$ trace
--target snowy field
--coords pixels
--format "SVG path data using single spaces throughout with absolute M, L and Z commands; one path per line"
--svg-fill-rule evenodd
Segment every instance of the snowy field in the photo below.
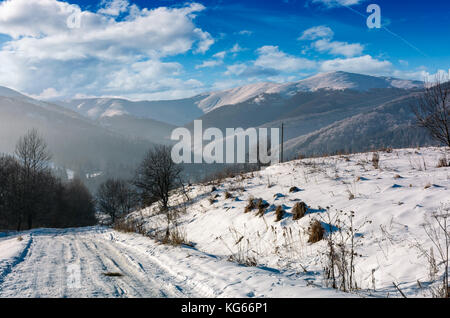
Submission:
M 306 282 L 270 269 L 241 266 L 188 247 L 169 247 L 159 244 L 143 236 L 119 233 L 105 228 L 96 227 L 90 228 L 59 230 L 44 229 L 21 233 L 22 240 L 18 240 L 18 236 L 4 237 L 0 240 L 0 297 L 232 297 L 325 297 L 348 296 L 328 289 L 307 287 Z M 105 273 L 121 273 L 121 277 L 109 277 Z
M 264 170 L 206 184 L 191 185 L 186 191 L 190 199 L 187 203 L 184 196 L 173 194 L 172 205 L 180 204 L 179 231 L 185 235 L 191 246 L 175 247 L 158 243 L 143 235 L 123 233 L 101 227 L 60 230 L 43 229 L 20 233 L 0 234 L 0 297 L 402 297 L 392 283 L 396 283 L 407 297 L 429 297 L 430 272 L 428 259 L 420 256 L 417 242 L 429 251 L 431 243 L 422 226 L 431 214 L 450 205 L 450 167 L 437 168 L 438 160 L 445 155 L 445 148 L 395 149 L 391 152 L 379 152 L 379 169 L 373 166 L 371 153 L 298 160 L 269 167 Z M 358 290 L 346 294 L 328 287 L 323 278 L 326 242 L 308 243 L 308 228 L 311 221 L 317 219 L 334 231 L 337 224 L 326 224 L 327 217 L 333 218 L 342 211 L 352 211 L 359 244 L 356 248 L 355 274 Z M 158 213 L 157 205 L 131 214 L 129 219 L 143 224 L 148 232 L 165 231 L 165 218 Z M 244 213 L 250 197 L 263 199 L 269 206 L 261 217 L 254 210 Z M 292 207 L 301 200 L 309 206 L 306 215 L 295 222 L 292 217 Z M 275 206 L 282 206 L 286 212 L 280 222 L 276 222 Z M 239 261 L 256 263 L 251 266 L 240 265 Z M 107 276 L 106 273 L 118 273 L 123 276 Z M 298 192 L 290 192 L 291 187 L 298 187 Z M 227 191 L 231 198 L 224 198 Z
M 394 283 L 409 297 L 430 297 L 430 271 L 428 259 L 420 256 L 419 243 L 425 250 L 430 251 L 431 243 L 422 226 L 434 213 L 450 207 L 450 167 L 437 167 L 440 159 L 447 155 L 444 148 L 416 148 L 379 152 L 379 169 L 374 168 L 372 163 L 373 153 L 369 153 L 299 160 L 269 167 L 265 170 L 218 181 L 213 184 L 192 185 L 187 191 L 190 199 L 179 221 L 180 229 L 198 250 L 226 259 L 233 255 L 234 259 L 255 262 L 260 266 L 277 269 L 284 275 L 305 281 L 311 286 L 326 286 L 323 276 L 324 253 L 326 249 L 326 242 L 308 243 L 308 228 L 312 220 L 320 220 L 325 228 L 335 228 L 335 224 L 327 224 L 326 220 L 344 212 L 354 212 L 354 227 L 358 229 L 358 256 L 355 261 L 355 279 L 359 290 L 355 293 L 364 297 L 401 297 Z M 155 206 L 133 214 L 134 220 L 144 220 L 147 230 L 164 230 L 164 217 L 155 214 L 159 209 Z M 269 206 L 262 217 L 257 216 L 257 209 L 246 213 L 245 209 L 251 197 L 263 199 Z M 299 220 L 293 221 L 291 210 L 295 203 L 304 201 L 308 207 L 307 215 Z M 275 210 L 280 204 L 286 212 L 281 222 L 276 222 Z M 174 202 L 183 203 L 183 196 L 173 197 Z M 288 192 L 293 187 L 297 187 L 299 192 Z M 225 199 L 225 192 L 231 193 L 231 198 Z M 212 192 L 213 185 L 218 190 Z M 442 269 L 436 276 L 442 275 Z

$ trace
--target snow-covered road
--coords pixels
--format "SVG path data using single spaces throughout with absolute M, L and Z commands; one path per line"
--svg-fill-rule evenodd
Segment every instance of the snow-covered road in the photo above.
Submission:
M 79 230 L 44 230 L 31 233 L 24 237 L 25 247 L 0 277 L 0 297 L 162 297 L 195 296 L 191 291 L 179 289 L 163 280 L 168 274 L 144 255 L 123 245 L 119 246 L 97 231 Z M 122 277 L 108 277 L 104 273 L 121 273 Z
M 343 297 L 350 296 L 332 290 L 308 286 L 308 277 L 299 277 L 290 273 L 281 273 L 272 269 L 240 266 L 213 255 L 206 254 L 189 247 L 174 247 L 158 244 L 152 240 L 139 235 L 121 233 L 101 227 L 59 230 L 45 229 L 22 233 L 11 236 L 0 238 L 0 297 L 166 297 Z M 119 273 L 123 276 L 107 276 L 106 273 Z

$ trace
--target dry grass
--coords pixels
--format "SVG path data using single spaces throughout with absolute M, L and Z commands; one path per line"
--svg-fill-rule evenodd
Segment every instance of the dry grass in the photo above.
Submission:
M 137 233 L 142 235 L 147 236 L 147 232 L 145 229 L 144 224 L 143 222 L 139 222 L 135 220 L 130 220 L 123 218 L 116 220 L 116 221 L 113 226 L 114 230 L 121 232 L 128 233 Z
M 168 236 L 166 235 L 161 241 L 161 243 L 174 246 L 187 245 L 192 245 L 188 241 L 186 236 L 186 232 L 182 230 L 178 227 L 172 228 Z
M 324 238 L 325 230 L 322 225 L 318 220 L 313 220 L 315 221 L 312 221 L 309 228 L 308 227 L 308 232 L 309 236 L 308 243 L 315 243 L 320 241 Z
M 275 213 L 276 217 L 275 223 L 276 222 L 277 222 L 281 221 L 285 213 L 284 208 L 283 210 L 282 206 L 277 206 Z
M 246 207 L 245 208 L 244 212 L 247 213 L 255 209 L 256 208 L 255 199 L 252 197 L 251 196 L 248 200 L 248 203 Z
M 307 211 L 307 205 L 303 202 L 297 202 L 292 209 L 293 219 L 294 220 L 298 220 L 304 217 Z
M 380 157 L 378 153 L 376 151 L 374 154 L 373 152 L 372 160 L 372 164 L 375 169 L 379 169 L 379 165 Z
M 22 236 L 18 236 L 17 239 L 19 241 L 23 241 L 23 237 Z
M 298 187 L 294 186 L 289 189 L 289 193 L 295 193 L 300 191 L 300 189 Z
M 439 159 L 437 166 L 437 168 L 450 167 L 450 162 L 448 161 L 446 157 L 443 157 Z
M 228 199 L 232 198 L 232 194 L 230 192 L 226 191 L 224 195 L 225 200 L 226 199 Z
M 256 216 L 262 217 L 264 215 L 266 211 L 269 206 L 269 204 L 260 198 L 260 199 L 257 200 L 256 206 L 258 210 Z

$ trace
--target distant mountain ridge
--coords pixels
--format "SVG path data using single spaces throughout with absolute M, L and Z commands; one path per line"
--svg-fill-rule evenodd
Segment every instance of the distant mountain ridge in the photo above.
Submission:
M 423 87 L 423 82 L 385 77 L 372 76 L 338 71 L 316 75 L 297 82 L 281 84 L 268 82 L 252 84 L 226 90 L 205 93 L 186 99 L 161 101 L 130 101 L 125 99 L 109 98 L 76 99 L 59 103 L 61 105 L 92 119 L 125 115 L 135 116 L 141 118 L 148 118 L 174 125 L 184 125 L 197 118 L 221 107 L 239 104 L 251 100 L 259 101 L 263 95 L 276 95 L 282 98 L 289 98 L 301 92 L 314 92 L 320 90 L 353 90 L 361 92 L 373 89 L 410 89 Z
M 257 83 L 222 91 L 201 94 L 191 98 L 169 101 L 132 101 L 116 98 L 79 99 L 52 103 L 37 100 L 5 87 L 0 87 L 0 151 L 11 151 L 15 140 L 29 128 L 38 128 L 47 136 L 59 159 L 64 165 L 76 171 L 85 170 L 89 172 L 114 168 L 122 164 L 133 165 L 152 144 L 171 144 L 170 135 L 175 127 L 182 126 L 192 129 L 194 119 L 203 120 L 203 128 L 214 127 L 221 128 L 280 127 L 283 122 L 285 129 L 285 157 L 333 152 L 344 149 L 348 151 L 366 151 L 378 146 L 390 146 L 403 147 L 433 144 L 425 132 L 416 128 L 410 106 L 423 88 L 423 82 L 342 72 L 323 73 L 294 83 L 279 84 L 275 83 Z M 75 167 L 80 161 L 84 167 Z
M 203 99 L 198 103 L 199 107 L 206 113 L 223 106 L 241 103 L 253 98 L 256 98 L 262 94 L 279 94 L 284 97 L 288 96 L 292 96 L 300 92 L 314 92 L 321 89 L 330 90 L 344 90 L 349 89 L 359 91 L 367 91 L 371 89 L 386 88 L 410 89 L 423 87 L 424 83 L 419 81 L 404 80 L 388 77 L 378 77 L 352 73 L 337 71 L 339 72 L 322 73 L 297 82 L 283 84 L 271 83 L 262 83 L 252 84 L 228 90 L 209 93 L 205 94 Z

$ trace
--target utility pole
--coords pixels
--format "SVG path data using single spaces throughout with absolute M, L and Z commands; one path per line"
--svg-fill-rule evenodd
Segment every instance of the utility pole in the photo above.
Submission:
M 281 128 L 281 147 L 280 158 L 280 162 L 283 163 L 284 159 L 284 123 L 282 123 Z

